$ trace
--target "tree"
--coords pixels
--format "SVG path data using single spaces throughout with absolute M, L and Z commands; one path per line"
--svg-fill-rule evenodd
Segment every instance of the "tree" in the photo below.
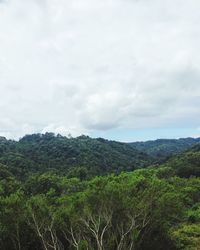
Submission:
M 28 217 L 27 222 L 29 226 L 33 229 L 40 240 L 43 248 L 45 250 L 62 250 L 63 248 L 62 244 L 58 238 L 57 235 L 55 222 L 54 207 L 50 206 L 48 203 L 47 198 L 43 195 L 38 195 L 30 198 L 27 204 Z

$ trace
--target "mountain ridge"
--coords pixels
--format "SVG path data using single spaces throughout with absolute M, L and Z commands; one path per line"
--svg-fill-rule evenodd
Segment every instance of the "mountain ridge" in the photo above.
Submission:
M 0 140 L 0 163 L 4 164 L 10 167 L 15 167 L 15 171 L 19 171 L 19 175 L 24 175 L 30 171 L 33 172 L 56 171 L 65 174 L 74 171 L 75 167 L 85 171 L 90 175 L 99 175 L 109 173 L 118 173 L 122 171 L 131 171 L 140 167 L 145 167 L 152 163 L 153 159 L 145 153 L 139 151 L 128 144 L 114 141 L 110 141 L 102 138 L 93 139 L 87 136 L 82 136 L 75 138 L 69 138 L 59 135 L 55 135 L 52 133 L 48 133 L 44 134 L 40 134 L 26 135 L 18 141 L 6 140 Z
M 139 150 L 144 152 L 153 157 L 161 161 L 162 161 L 176 154 L 186 150 L 190 148 L 195 145 L 200 143 L 200 138 L 196 138 L 189 137 L 185 138 L 173 139 L 161 139 L 145 141 L 141 141 L 129 143 L 132 147 L 134 147 Z
M 153 141 L 130 143 L 119 142 L 102 138 L 91 138 L 88 136 L 83 135 L 75 138 L 56 135 L 53 133 L 47 133 L 43 134 L 38 134 L 26 135 L 18 141 L 8 140 L 4 137 L 0 137 L 0 163 L 6 166 L 12 174 L 23 178 L 27 175 L 34 173 L 41 173 L 49 171 L 74 177 L 86 178 L 88 176 L 103 175 L 110 173 L 119 173 L 125 171 L 132 171 L 136 169 L 150 166 L 156 164 L 162 164 L 168 160 L 172 156 L 188 150 L 199 142 L 200 138 L 194 139 L 195 138 L 169 139 L 160 139 Z M 8 172 L 2 170 L 4 174 Z

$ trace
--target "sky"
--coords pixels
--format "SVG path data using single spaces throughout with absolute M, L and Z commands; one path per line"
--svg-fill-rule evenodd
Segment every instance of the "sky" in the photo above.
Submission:
M 43 0 L 0 0 L 0 135 L 16 140 L 26 134 L 51 132 L 75 136 L 85 134 L 95 137 L 102 137 L 122 141 L 146 140 L 159 138 L 200 137 L 200 0 L 194 0 L 187 1 L 181 0 Z

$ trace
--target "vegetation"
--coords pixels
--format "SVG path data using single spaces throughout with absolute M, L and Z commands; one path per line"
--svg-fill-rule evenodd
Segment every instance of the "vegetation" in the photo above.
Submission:
M 145 153 L 141 152 L 125 143 L 110 141 L 101 138 L 93 139 L 87 136 L 82 136 L 75 138 L 69 138 L 58 135 L 56 136 L 52 133 L 47 133 L 43 135 L 41 134 L 28 135 L 22 138 L 19 142 L 7 140 L 4 138 L 0 138 L 0 163 L 9 166 L 11 172 L 21 178 L 23 178 L 31 173 L 43 173 L 47 171 L 52 171 L 61 174 L 72 176 L 83 176 L 81 177 L 100 175 L 110 173 L 118 173 L 122 171 L 131 171 L 137 168 L 148 166 L 153 162 L 152 158 Z
M 152 159 L 140 152 L 123 143 L 112 142 L 101 139 L 92 139 L 87 137 L 69 138 L 48 134 L 44 135 L 33 135 L 22 138 L 19 142 L 11 141 L 1 138 L 0 143 L 0 248 L 2 250 L 111 250 L 198 250 L 200 245 L 200 178 L 199 174 L 200 162 L 200 146 L 196 145 L 192 148 L 171 158 L 162 165 L 155 164 L 145 168 L 146 164 L 151 163 Z M 69 160 L 76 157 L 75 163 L 70 166 Z M 132 164 L 125 166 L 123 160 L 127 163 L 134 159 Z M 139 169 L 133 165 L 138 161 Z M 100 166 L 102 159 L 106 160 Z M 92 164 L 94 164 L 94 170 L 92 173 Z M 95 176 L 98 172 L 102 176 Z M 127 171 L 118 173 L 122 170 Z
M 163 165 L 161 166 L 166 167 L 171 167 L 174 171 L 176 175 L 187 178 L 193 176 L 200 177 L 200 144 L 199 144 L 190 149 L 171 158 Z
M 200 138 L 182 138 L 180 139 L 159 139 L 154 141 L 138 142 L 130 143 L 131 146 L 139 150 L 140 151 L 144 152 L 153 157 L 159 161 L 161 161 L 168 157 L 172 157 L 171 156 L 191 148 L 193 146 L 200 143 Z

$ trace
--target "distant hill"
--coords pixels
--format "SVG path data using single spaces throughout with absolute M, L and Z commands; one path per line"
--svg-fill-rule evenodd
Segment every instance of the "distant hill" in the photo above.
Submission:
M 129 143 L 124 143 L 108 140 L 101 138 L 94 139 L 84 135 L 76 138 L 70 138 L 50 133 L 40 134 L 27 135 L 18 141 L 8 140 L 4 137 L 0 137 L 0 165 L 0 177 L 14 175 L 22 178 L 34 173 L 43 173 L 48 171 L 52 171 L 59 174 L 64 174 L 73 177 L 75 176 L 83 179 L 95 175 L 102 175 L 110 173 L 119 173 L 123 171 L 130 171 L 152 165 L 156 163 L 162 163 L 172 156 L 178 154 L 178 155 L 169 160 L 166 164 L 176 166 L 180 164 L 182 168 L 192 157 L 193 161 L 195 157 L 200 158 L 199 153 L 193 151 L 199 146 L 195 147 L 185 153 L 179 155 L 179 153 L 189 149 L 200 142 L 200 138 L 196 139 L 190 138 L 175 140 L 160 140 L 143 142 Z M 183 161 L 178 157 L 184 157 Z
M 7 165 L 10 172 L 21 177 L 22 177 L 28 174 L 37 172 L 54 171 L 63 174 L 68 174 L 73 176 L 80 175 L 83 177 L 86 175 L 100 175 L 108 173 L 118 173 L 122 171 L 130 171 L 140 167 L 144 167 L 152 163 L 152 158 L 145 153 L 141 152 L 127 144 L 113 141 L 109 141 L 101 138 L 93 139 L 87 136 L 82 136 L 75 138 L 69 138 L 58 135 L 56 136 L 52 133 L 47 133 L 45 134 L 38 134 L 28 135 L 19 140 L 19 142 L 14 141 L 1 137 L 0 140 L 0 163 Z
M 166 167 L 171 168 L 174 172 L 174 174 L 180 177 L 183 177 L 188 178 L 192 176 L 200 177 L 200 144 L 197 145 L 186 151 L 174 156 L 167 161 L 167 162 L 162 165 L 159 166 L 161 167 Z
M 186 150 L 199 143 L 200 143 L 200 138 L 183 138 L 179 139 L 161 139 L 143 142 L 136 142 L 130 143 L 128 144 L 140 151 L 144 152 L 160 161 L 161 161 L 166 158 Z

